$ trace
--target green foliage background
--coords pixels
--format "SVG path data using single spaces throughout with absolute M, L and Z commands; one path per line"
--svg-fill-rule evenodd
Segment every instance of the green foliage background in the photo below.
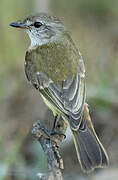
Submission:
M 1 0 L 0 3 L 0 115 L 1 113 L 0 125 L 0 179 L 8 180 L 13 179 L 11 175 L 12 169 L 15 169 L 14 176 L 17 179 L 36 179 L 34 175 L 39 170 L 44 171 L 47 167 L 43 152 L 39 152 L 39 147 L 38 143 L 34 142 L 29 134 L 32 124 L 37 118 L 45 119 L 45 115 L 46 109 L 37 92 L 28 85 L 25 78 L 23 67 L 25 52 L 30 42 L 26 34 L 20 30 L 14 29 L 9 26 L 10 23 L 23 18 L 29 14 L 36 11 L 36 1 L 32 0 L 21 0 L 17 1 L 11 0 Z M 107 142 L 109 131 L 111 136 L 115 133 L 116 138 L 118 135 L 117 130 L 118 122 L 117 124 L 118 94 L 118 18 L 118 1 L 104 0 L 58 0 L 50 0 L 49 11 L 58 16 L 62 19 L 70 31 L 74 41 L 80 50 L 82 52 L 86 68 L 87 80 L 87 97 L 93 113 L 93 120 L 95 123 L 99 134 L 99 123 L 103 124 L 107 127 L 105 131 L 102 135 L 104 135 L 103 142 Z M 108 149 L 111 156 L 111 162 L 116 168 L 118 164 L 116 151 L 111 149 L 111 145 Z M 116 148 L 118 145 L 114 139 L 114 142 Z M 38 11 L 42 11 L 41 5 Z M 25 151 L 23 147 L 27 147 Z

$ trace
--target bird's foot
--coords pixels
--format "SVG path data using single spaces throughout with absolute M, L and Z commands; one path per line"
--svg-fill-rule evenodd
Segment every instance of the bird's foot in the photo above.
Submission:
M 33 126 L 32 133 L 34 137 L 38 139 L 42 136 L 43 136 L 47 139 L 51 139 L 49 140 L 55 141 L 56 137 L 55 139 L 55 136 L 64 136 L 64 140 L 66 137 L 67 136 L 59 131 L 51 130 L 50 130 L 46 128 L 42 125 L 40 125 L 42 124 L 38 121 L 34 123 Z
M 65 140 L 66 136 L 65 134 L 58 131 L 51 131 L 51 135 L 50 133 L 51 136 L 56 135 L 63 136 Z
M 33 126 L 32 133 L 35 138 L 39 141 L 47 157 L 48 163 L 49 163 L 49 167 L 52 167 L 54 169 L 61 168 L 59 169 L 64 169 L 63 162 L 63 161 L 59 153 L 59 145 L 60 147 L 62 137 L 58 136 L 57 137 L 57 133 L 53 135 L 52 133 L 51 135 L 51 131 L 46 128 L 42 125 L 41 125 L 39 121 L 38 121 L 33 124 Z

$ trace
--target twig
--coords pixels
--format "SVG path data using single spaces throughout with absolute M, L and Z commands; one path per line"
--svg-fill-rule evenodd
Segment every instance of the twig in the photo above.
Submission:
M 61 170 L 64 169 L 63 162 L 63 161 L 59 153 L 59 148 L 61 144 L 64 137 L 67 126 L 67 125 L 62 118 L 60 118 L 56 125 L 55 130 L 55 132 L 59 132 L 52 135 L 51 134 L 50 130 L 46 128 L 42 125 L 41 125 L 39 121 L 34 123 L 32 133 L 38 141 L 39 141 L 46 156 L 48 164 L 48 167 L 50 171 L 51 172 L 47 174 L 43 174 L 39 173 L 38 176 L 40 179 L 41 180 L 63 180 L 63 178 Z

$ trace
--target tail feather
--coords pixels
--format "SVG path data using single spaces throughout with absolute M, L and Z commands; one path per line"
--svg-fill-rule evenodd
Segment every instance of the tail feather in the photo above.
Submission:
M 85 119 L 84 118 L 85 127 L 76 131 L 72 130 L 73 137 L 75 146 L 76 148 L 78 159 L 80 163 L 81 167 L 82 168 L 84 172 L 89 172 L 95 169 L 96 168 L 102 167 L 106 167 L 109 163 L 108 157 L 106 152 L 104 148 L 98 138 L 96 134 L 92 124 L 90 124 L 90 118 L 89 120 L 89 123 L 85 121 Z M 89 117 L 91 116 L 89 116 L 87 117 L 91 118 Z

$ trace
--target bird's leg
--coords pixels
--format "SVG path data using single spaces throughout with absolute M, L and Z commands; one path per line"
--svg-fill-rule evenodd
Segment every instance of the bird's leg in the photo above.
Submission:
M 51 135 L 60 135 L 64 136 L 65 139 L 66 137 L 66 135 L 62 133 L 61 133 L 59 129 L 61 128 L 57 126 L 59 126 L 59 124 L 57 124 L 60 118 L 60 115 L 55 115 L 53 126 L 51 131 Z
M 65 134 L 61 132 L 60 127 L 61 129 L 61 125 L 60 122 L 57 121 L 60 119 L 60 115 L 58 118 L 58 115 L 57 115 L 54 120 L 53 128 L 50 130 L 46 128 L 46 127 L 39 123 L 41 122 L 38 121 L 33 124 L 33 128 L 32 133 L 35 137 L 37 133 L 39 138 L 41 136 L 43 135 L 46 139 L 49 139 L 53 141 L 54 139 L 54 137 L 52 137 L 57 135 L 58 136 L 64 136 L 65 139 L 66 137 L 66 135 Z
M 59 115 L 55 115 L 54 120 L 53 127 L 52 128 L 52 132 L 54 132 L 55 131 L 56 125 L 58 118 Z

